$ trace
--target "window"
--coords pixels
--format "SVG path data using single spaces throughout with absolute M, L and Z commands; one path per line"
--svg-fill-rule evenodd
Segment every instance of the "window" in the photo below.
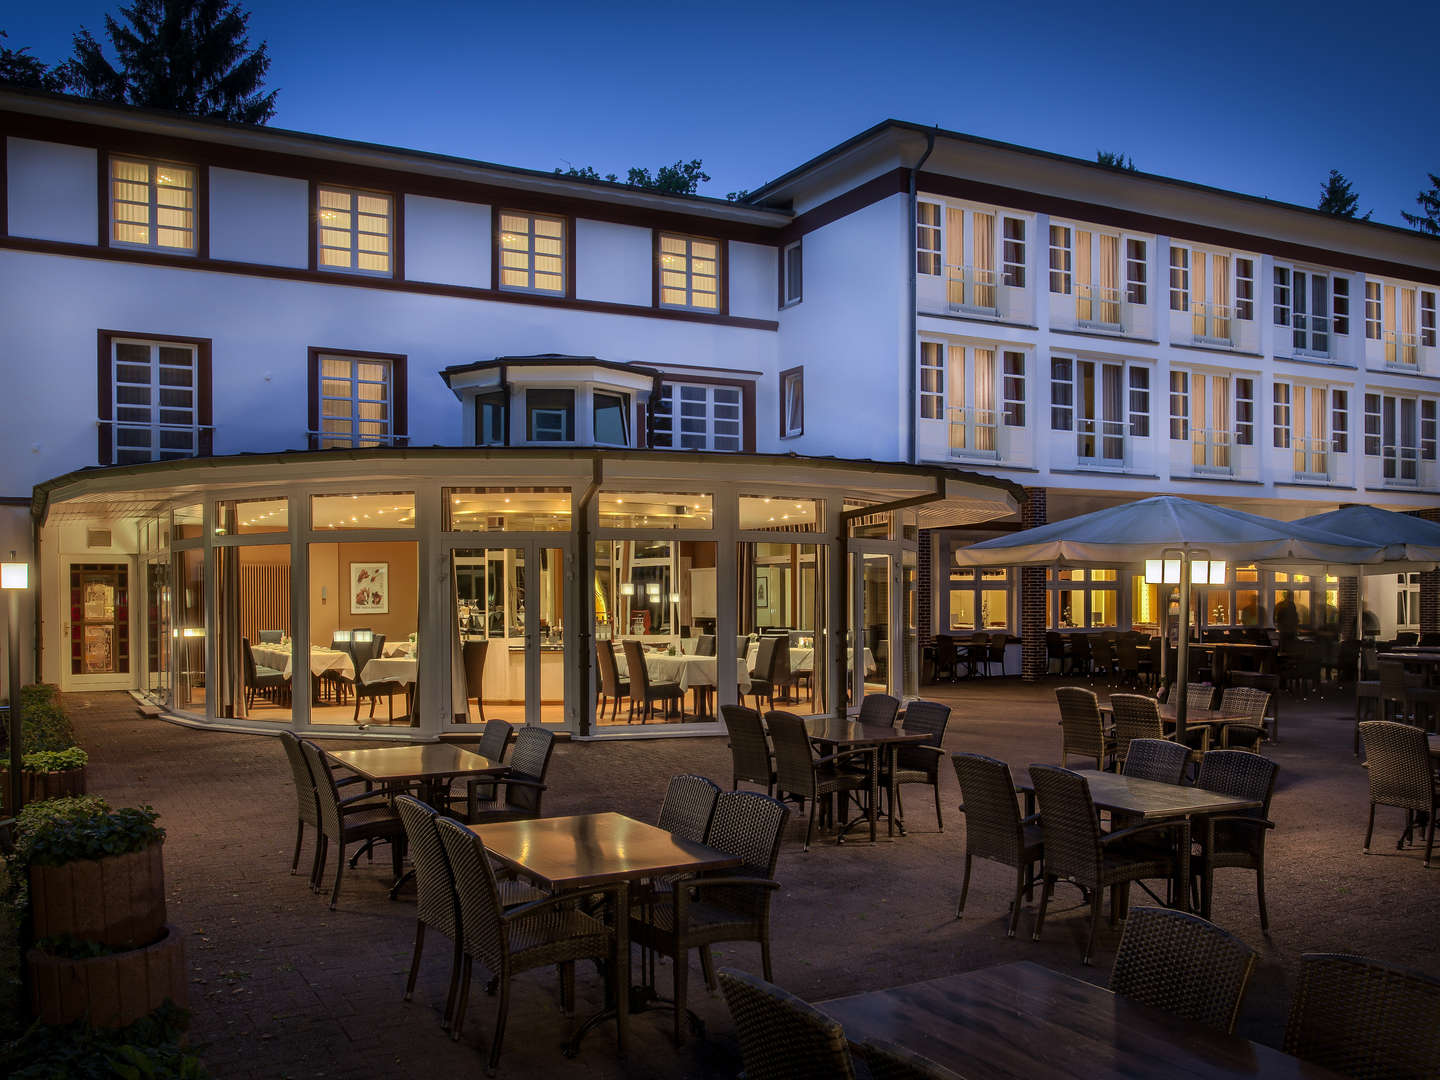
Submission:
M 1006 216 L 1003 220 L 1004 235 L 1003 239 L 1002 262 L 1003 284 L 1011 287 L 1024 288 L 1026 283 L 1026 261 L 1025 220 Z
M 1185 371 L 1172 370 L 1170 374 L 1170 439 L 1189 441 L 1189 373 Z
M 803 368 L 797 367 L 782 372 L 780 376 L 781 434 L 782 438 L 802 435 L 804 430 L 803 380 Z
M 1382 286 L 1380 282 L 1366 281 L 1365 286 L 1365 335 L 1368 340 L 1380 340 L 1381 336 L 1382 312 Z
M 1121 268 L 1121 238 L 1115 235 L 1087 230 L 1077 230 L 1074 234 L 1076 320 L 1078 325 L 1113 330 L 1122 329 L 1122 292 L 1120 280 Z
M 111 387 L 105 407 L 110 416 L 101 416 L 100 463 L 128 464 L 185 457 L 209 452 L 208 413 L 208 377 L 208 343 L 118 338 L 110 338 L 108 355 L 101 371 L 102 384 Z
M 1420 399 L 1420 455 L 1423 460 L 1432 461 L 1437 460 L 1437 400 L 1428 398 Z
M 1419 573 L 1397 574 L 1398 589 L 1396 599 L 1396 619 L 1397 627 L 1403 628 L 1418 629 L 1420 624 L 1420 598 L 1421 590 Z
M 1074 393 L 1073 376 L 1073 360 L 1056 357 L 1051 360 L 1051 430 L 1071 430 L 1073 426 L 1073 397 Z
M 1148 300 L 1147 275 L 1147 241 L 1130 238 L 1126 240 L 1126 281 L 1128 301 L 1133 304 L 1146 304 Z
M 508 424 L 507 391 L 501 390 L 477 395 L 475 401 L 475 422 L 476 426 L 475 445 L 480 446 L 506 445 Z
M 195 252 L 196 173 L 194 168 L 155 161 L 113 157 L 110 161 L 110 242 L 117 245 L 175 252 Z
M 950 630 L 1006 630 L 1009 625 L 1009 610 L 1012 587 L 1012 573 L 1006 569 L 956 567 L 952 565 L 950 572 L 949 610 L 948 625 Z
M 1254 445 L 1254 382 L 1252 378 L 1244 377 L 1235 379 L 1235 412 L 1236 422 L 1235 439 L 1236 445 Z
M 1331 390 L 1331 438 L 1332 448 L 1335 453 L 1348 453 L 1348 391 L 1336 388 Z
M 803 299 L 803 253 L 802 242 L 798 241 L 783 248 L 782 260 L 783 270 L 783 305 L 798 303 Z
M 1234 436 L 1232 429 L 1232 393 L 1230 376 L 1202 371 L 1181 371 L 1171 371 L 1170 438 L 1176 441 L 1189 441 L 1192 447 L 1191 464 L 1196 472 L 1230 472 L 1232 465 L 1231 447 Z
M 944 354 L 943 345 L 935 342 L 922 342 L 920 362 L 920 416 L 925 419 L 944 419 Z
M 946 296 L 949 309 L 996 316 L 1000 314 L 1002 303 L 998 289 L 999 285 L 1024 286 L 1025 237 L 1023 220 L 1008 218 L 993 211 L 962 206 L 944 206 L 940 241 L 942 249 L 939 266 L 946 279 Z
M 1189 249 L 1172 245 L 1170 249 L 1170 310 L 1186 312 L 1189 308 Z
M 1317 385 L 1294 384 L 1278 381 L 1274 385 L 1274 421 L 1273 444 L 1276 449 L 1292 449 L 1294 475 L 1301 479 L 1328 479 L 1330 472 L 1330 455 L 1338 449 L 1333 434 L 1338 412 L 1346 413 L 1341 419 L 1340 442 L 1348 445 L 1348 393 Z
M 1235 274 L 1236 318 L 1242 321 L 1252 321 L 1254 317 L 1254 264 L 1252 259 L 1237 257 L 1235 261 Z
M 1374 394 L 1365 394 L 1365 455 L 1382 457 L 1382 477 L 1386 482 L 1401 485 L 1413 485 L 1419 480 L 1419 462 L 1437 460 L 1437 401 L 1433 398 L 1416 398 Z
M 658 448 L 693 450 L 738 451 L 742 449 L 741 389 L 737 387 L 664 382 L 659 398 L 654 401 L 651 426 L 652 445 Z
M 720 242 L 713 240 L 661 233 L 659 237 L 659 302 L 662 307 L 686 308 L 712 312 L 721 311 L 720 292 Z
M 573 442 L 575 437 L 574 424 L 575 391 L 570 389 L 547 388 L 526 390 L 526 439 L 531 442 Z
M 1385 285 L 1383 289 L 1383 320 L 1382 335 L 1385 345 L 1385 363 L 1389 367 L 1413 371 L 1418 370 L 1419 360 L 1417 346 L 1419 339 L 1417 324 L 1417 290 L 1413 287 Z
M 404 358 L 364 354 L 340 354 L 312 350 L 311 448 L 318 449 L 381 446 L 403 441 L 404 432 L 398 423 L 403 396 L 397 385 L 402 376 Z
M 1381 395 L 1366 393 L 1364 397 L 1364 454 L 1368 456 L 1381 456 L 1381 430 L 1382 426 L 1381 407 Z
M 630 395 L 596 390 L 593 394 L 592 409 L 592 426 L 594 442 L 601 445 L 630 446 Z
M 1171 250 L 1170 293 L 1170 307 L 1172 311 L 1187 312 L 1191 315 L 1191 332 L 1194 342 L 1228 347 L 1234 344 L 1232 321 L 1238 305 L 1231 305 L 1232 295 L 1238 295 L 1239 269 L 1232 277 L 1232 263 L 1239 263 L 1227 253 L 1211 252 L 1172 244 Z M 1253 278 L 1247 278 L 1247 290 L 1253 297 Z M 1253 298 L 1249 302 L 1253 313 Z
M 323 269 L 335 269 L 388 275 L 392 272 L 391 257 L 392 198 L 387 194 L 323 187 L 317 188 L 318 266 Z
M 1124 367 L 1123 363 L 1077 359 L 1075 363 L 1075 421 L 1077 458 L 1082 462 L 1116 467 L 1123 465 L 1125 456 Z
M 1067 569 L 1047 570 L 1048 604 L 1048 626 L 1059 629 L 1114 627 L 1118 625 L 1118 604 L 1119 572 L 1115 569 Z
M 1291 305 L 1291 280 L 1290 271 L 1287 267 L 1276 266 L 1273 270 L 1273 304 L 1274 308 L 1273 321 L 1278 326 L 1286 326 L 1290 325 Z
M 1332 300 L 1329 277 L 1323 274 L 1277 266 L 1275 270 L 1275 324 L 1291 327 L 1291 346 L 1296 353 L 1328 357 L 1331 322 Z M 1348 321 L 1348 297 L 1347 293 L 1346 314 Z
M 940 275 L 942 271 L 941 220 L 941 209 L 938 203 L 922 202 L 917 203 L 916 237 L 916 269 L 918 274 L 933 275 Z
M 1286 449 L 1290 447 L 1291 437 L 1291 389 L 1290 384 L 1276 381 L 1273 387 L 1273 446 L 1278 449 Z
M 560 218 L 505 211 L 500 213 L 498 234 L 499 252 L 498 286 L 503 289 L 531 291 L 562 295 L 566 292 L 566 221 Z
M 1435 291 L 1420 291 L 1420 343 L 1422 347 L 1436 347 L 1437 309 Z
M 1336 334 L 1349 334 L 1349 279 L 1337 276 L 1333 280 L 1332 312 L 1333 320 L 1333 329 Z
M 1133 365 L 1129 371 L 1129 388 L 1130 432 L 1131 436 L 1148 438 L 1150 434 L 1150 372 L 1148 368 Z
M 1071 229 L 1063 226 L 1050 225 L 1050 260 L 1049 289 L 1051 293 L 1070 295 L 1072 287 Z
M 1003 385 L 1003 423 L 1007 426 L 1024 427 L 1026 422 L 1025 393 L 1025 357 L 1023 353 L 1015 351 L 1005 351 L 1003 355 L 1004 372 Z
M 951 345 L 948 349 L 949 380 L 946 387 L 950 419 L 949 445 L 952 452 L 994 456 L 998 450 L 998 417 L 996 397 L 996 350 L 992 348 Z

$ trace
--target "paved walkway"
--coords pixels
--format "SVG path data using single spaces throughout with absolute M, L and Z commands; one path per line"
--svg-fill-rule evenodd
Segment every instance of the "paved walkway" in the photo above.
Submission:
M 237 1078 L 468 1075 L 481 1069 L 494 1001 L 475 988 L 462 1043 L 453 1043 L 438 1028 L 447 975 L 448 952 L 433 936 L 413 1002 L 400 1001 L 414 933 L 413 900 L 387 901 L 387 855 L 347 876 L 338 912 L 287 872 L 294 831 L 294 795 L 280 743 L 272 738 L 195 731 L 140 717 L 125 694 L 67 696 L 82 743 L 91 754 L 91 788 L 118 805 L 150 803 L 163 815 L 170 920 L 187 934 L 192 975 L 193 1037 L 216 1076 Z M 799 846 L 803 822 L 793 818 L 777 871 L 784 885 L 774 910 L 775 977 L 786 988 L 811 1001 L 1025 958 L 1105 985 L 1120 933 L 1103 930 L 1092 969 L 1079 964 L 1087 923 L 1075 889 L 1061 889 L 1041 943 L 1030 942 L 1034 910 L 1026 910 L 1016 940 L 1003 936 L 1010 872 L 978 862 L 965 920 L 954 920 L 965 836 L 952 773 L 942 785 L 947 828 L 939 833 L 924 789 L 911 789 L 910 835 L 893 843 Z M 1216 882 L 1215 919 L 1260 950 L 1263 958 L 1240 1018 L 1240 1033 L 1278 1046 L 1299 955 L 1308 951 L 1351 951 L 1440 973 L 1440 870 L 1424 871 L 1419 850 L 1395 851 L 1400 812 L 1381 810 L 1374 856 L 1361 856 L 1366 804 L 1365 775 L 1350 753 L 1351 715 L 1348 698 L 1287 707 L 1284 741 L 1271 752 L 1281 767 L 1269 861 L 1270 937 L 1259 933 L 1252 874 L 1223 871 Z M 740 1063 L 722 998 L 708 996 L 694 962 L 690 995 L 710 1034 L 677 1051 L 670 1042 L 667 1012 L 633 1017 L 633 1046 L 623 1069 L 614 1056 L 613 1027 L 593 1032 L 573 1063 L 557 1052 L 569 1024 L 558 1012 L 554 970 L 527 973 L 518 979 L 500 1075 L 563 1077 L 734 1077 Z M 545 809 L 554 814 L 611 809 L 653 821 L 671 774 L 696 771 L 728 783 L 729 761 L 723 738 L 561 744 L 556 753 Z M 1058 760 L 1059 738 L 1052 689 L 999 680 L 924 689 L 955 706 L 945 748 L 989 753 L 1013 764 Z M 598 1007 L 600 983 L 588 966 L 578 974 L 580 1016 Z M 757 948 L 725 948 L 717 962 L 759 971 Z

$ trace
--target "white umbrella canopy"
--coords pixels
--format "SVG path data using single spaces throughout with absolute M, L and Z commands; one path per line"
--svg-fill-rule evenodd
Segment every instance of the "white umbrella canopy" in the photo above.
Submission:
M 1401 573 L 1429 569 L 1440 562 L 1440 523 L 1368 505 L 1356 505 L 1300 519 L 1293 524 L 1344 534 L 1360 542 L 1383 546 L 1383 560 L 1352 568 L 1368 575 Z

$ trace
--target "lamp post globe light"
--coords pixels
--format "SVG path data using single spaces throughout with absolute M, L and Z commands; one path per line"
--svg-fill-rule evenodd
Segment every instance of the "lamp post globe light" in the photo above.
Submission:
M 0 564 L 0 589 L 6 593 L 6 635 L 8 647 L 7 673 L 9 701 L 9 790 L 6 794 L 6 808 L 9 817 L 15 817 L 21 808 L 22 790 L 22 722 L 20 712 L 20 597 L 29 587 L 29 563 L 20 561 L 7 561 Z

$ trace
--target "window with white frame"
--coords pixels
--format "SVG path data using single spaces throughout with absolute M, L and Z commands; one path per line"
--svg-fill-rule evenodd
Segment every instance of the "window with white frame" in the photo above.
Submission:
M 1147 243 L 1144 239 L 1126 238 L 1126 285 L 1127 299 L 1130 303 L 1142 305 L 1148 303 L 1148 274 Z
M 1185 312 L 1189 307 L 1189 265 L 1190 251 L 1186 248 L 1172 244 L 1170 250 L 1170 310 Z
M 1189 441 L 1192 448 L 1192 467 L 1197 471 L 1228 472 L 1232 467 L 1232 445 L 1238 440 L 1232 427 L 1236 401 L 1232 396 L 1232 381 L 1231 375 L 1201 370 L 1171 370 L 1171 407 L 1170 438 L 1175 441 Z
M 318 266 L 322 269 L 344 270 L 375 274 L 391 274 L 393 200 L 389 194 L 321 186 L 316 189 L 316 215 Z
M 1074 361 L 1067 357 L 1051 357 L 1051 430 L 1068 431 L 1073 429 L 1074 403 Z
M 1235 294 L 1236 298 L 1235 313 L 1236 318 L 1241 321 L 1252 321 L 1254 317 L 1255 287 L 1254 260 L 1250 258 L 1238 257 L 1235 260 Z
M 1056 294 L 1070 295 L 1072 291 L 1073 277 L 1071 246 L 1071 229 L 1065 226 L 1051 225 L 1049 231 L 1049 292 Z
M 1382 314 L 1382 283 L 1378 281 L 1367 281 L 1365 283 L 1365 337 L 1370 340 L 1381 340 Z
M 1396 623 L 1398 628 L 1415 630 L 1420 626 L 1420 573 L 1410 573 L 1397 575 L 1396 614 Z
M 1242 281 L 1244 285 L 1245 319 L 1253 316 L 1253 262 L 1248 259 L 1235 259 L 1228 253 L 1209 251 L 1187 246 L 1171 244 L 1170 308 L 1174 311 L 1187 312 L 1191 315 L 1191 330 L 1196 341 L 1224 345 L 1234 344 L 1232 321 L 1242 317 L 1239 312 Z
M 1235 441 L 1237 445 L 1248 446 L 1254 444 L 1255 406 L 1255 380 L 1250 377 L 1237 377 L 1235 381 Z
M 1150 370 L 1144 366 L 1132 365 L 1129 370 L 1129 429 L 1132 437 L 1150 437 Z
M 1276 380 L 1273 386 L 1273 446 L 1278 449 L 1290 449 L 1293 453 L 1293 469 L 1297 478 L 1328 478 L 1331 472 L 1331 454 L 1348 452 L 1348 391 L 1341 388 Z
M 561 295 L 566 292 L 565 237 L 566 222 L 563 218 L 508 211 L 499 213 L 499 251 L 500 259 L 498 282 L 501 289 L 530 291 Z
M 1076 434 L 1076 455 L 1081 462 L 1119 468 L 1124 463 L 1126 434 L 1133 417 L 1126 408 L 1135 401 L 1135 394 L 1127 394 L 1127 388 L 1133 389 L 1126 377 L 1125 362 L 1056 357 L 1052 357 L 1051 400 L 1051 430 L 1074 430 Z M 1147 413 L 1143 427 L 1148 431 L 1149 421 Z M 1148 405 L 1148 378 L 1144 401 Z
M 1122 238 L 1118 235 L 1085 228 L 1065 228 L 1064 232 L 1073 241 L 1072 256 L 1073 277 L 1069 285 L 1075 296 L 1075 317 L 1078 325 L 1109 329 L 1120 329 L 1122 322 L 1122 302 L 1128 299 L 1128 295 L 1121 287 L 1121 262 Z
M 1024 427 L 1026 422 L 1025 358 L 1021 351 L 955 344 L 948 346 L 943 360 L 934 352 L 922 357 L 922 414 L 930 412 L 950 420 L 949 445 L 953 452 L 993 455 L 999 452 L 999 427 Z
M 1332 304 L 1331 279 L 1327 274 L 1277 265 L 1274 270 L 1275 304 L 1274 320 L 1276 325 L 1290 327 L 1291 348 L 1297 353 L 1328 357 L 1330 352 L 1330 335 L 1332 331 Z
M 1434 348 L 1436 344 L 1437 334 L 1437 315 L 1436 292 L 1423 289 L 1420 293 L 1420 346 Z
M 318 365 L 318 430 L 313 434 L 318 449 L 382 446 L 391 444 L 394 438 L 393 411 L 394 361 L 388 359 L 321 353 L 315 358 Z
M 1053 629 L 1099 628 L 1117 628 L 1119 621 L 1119 571 L 1115 569 L 1089 569 L 1064 568 L 1047 570 L 1048 612 L 1048 626 Z
M 917 203 L 916 233 L 916 271 L 920 274 L 935 276 L 942 274 L 941 207 L 937 203 L 922 201 Z
M 504 445 L 507 441 L 508 409 L 508 391 L 501 389 L 477 395 L 475 401 L 475 425 L 476 435 L 475 442 L 477 446 L 495 446 Z
M 1385 482 L 1409 486 L 1418 482 L 1420 461 L 1435 461 L 1437 457 L 1437 399 L 1367 392 L 1364 397 L 1364 454 L 1382 458 L 1382 477 Z
M 1419 367 L 1418 347 L 1421 343 L 1420 328 L 1420 291 L 1410 286 L 1383 284 L 1381 339 L 1384 343 L 1385 364 L 1390 367 L 1414 371 Z M 1430 307 L 1433 314 L 1433 294 L 1425 294 L 1430 296 Z
M 1332 316 L 1334 333 L 1342 335 L 1349 335 L 1350 298 L 1349 291 L 1349 279 L 1338 275 L 1332 279 Z
M 1170 392 L 1169 396 L 1170 414 L 1170 440 L 1175 441 L 1189 441 L 1189 372 L 1184 370 L 1171 370 L 1170 375 Z
M 630 446 L 630 394 L 597 390 L 592 394 L 592 431 L 596 445 Z
M 948 627 L 951 631 L 1007 630 L 1010 624 L 1009 616 L 1013 584 L 1012 571 L 1001 568 L 971 568 L 952 566 L 950 572 Z
M 662 232 L 659 236 L 659 306 L 715 312 L 720 311 L 721 246 L 719 241 Z
M 921 343 L 920 362 L 920 414 L 923 419 L 944 419 L 945 375 L 944 346 L 939 342 L 926 341 Z
M 944 205 L 943 222 L 938 241 L 943 253 L 942 269 L 947 281 L 947 301 L 951 306 L 996 314 L 1000 307 L 997 290 L 1000 285 L 1023 287 L 1025 282 L 1025 221 L 991 209 L 957 205 Z
M 1003 218 L 1002 283 L 1007 286 L 1021 288 L 1026 286 L 1026 223 L 1023 219 L 1007 216 Z
M 525 391 L 526 437 L 529 442 L 538 443 L 572 442 L 575 438 L 575 390 L 568 388 L 530 388 Z
M 1025 354 L 1021 352 L 1007 349 L 1003 354 L 1002 422 L 1007 426 L 1023 428 L 1026 424 Z
M 800 302 L 803 298 L 803 249 L 801 240 L 784 247 L 782 254 L 783 278 L 783 302 L 786 306 Z
M 181 253 L 195 253 L 196 171 L 191 167 L 152 160 L 112 157 L 110 161 L 110 242 L 115 245 Z
M 195 345 L 119 338 L 111 338 L 111 415 L 113 435 L 112 463 L 128 464 L 193 456 L 200 451 L 200 436 L 197 403 L 197 350 Z
M 742 450 L 742 392 L 739 387 L 714 385 L 664 382 L 653 406 L 651 422 L 651 440 L 654 447 L 687 450 L 736 451 Z
M 786 438 L 802 435 L 804 431 L 804 416 L 803 367 L 797 367 L 782 372 L 780 378 L 781 422 L 781 437 Z

